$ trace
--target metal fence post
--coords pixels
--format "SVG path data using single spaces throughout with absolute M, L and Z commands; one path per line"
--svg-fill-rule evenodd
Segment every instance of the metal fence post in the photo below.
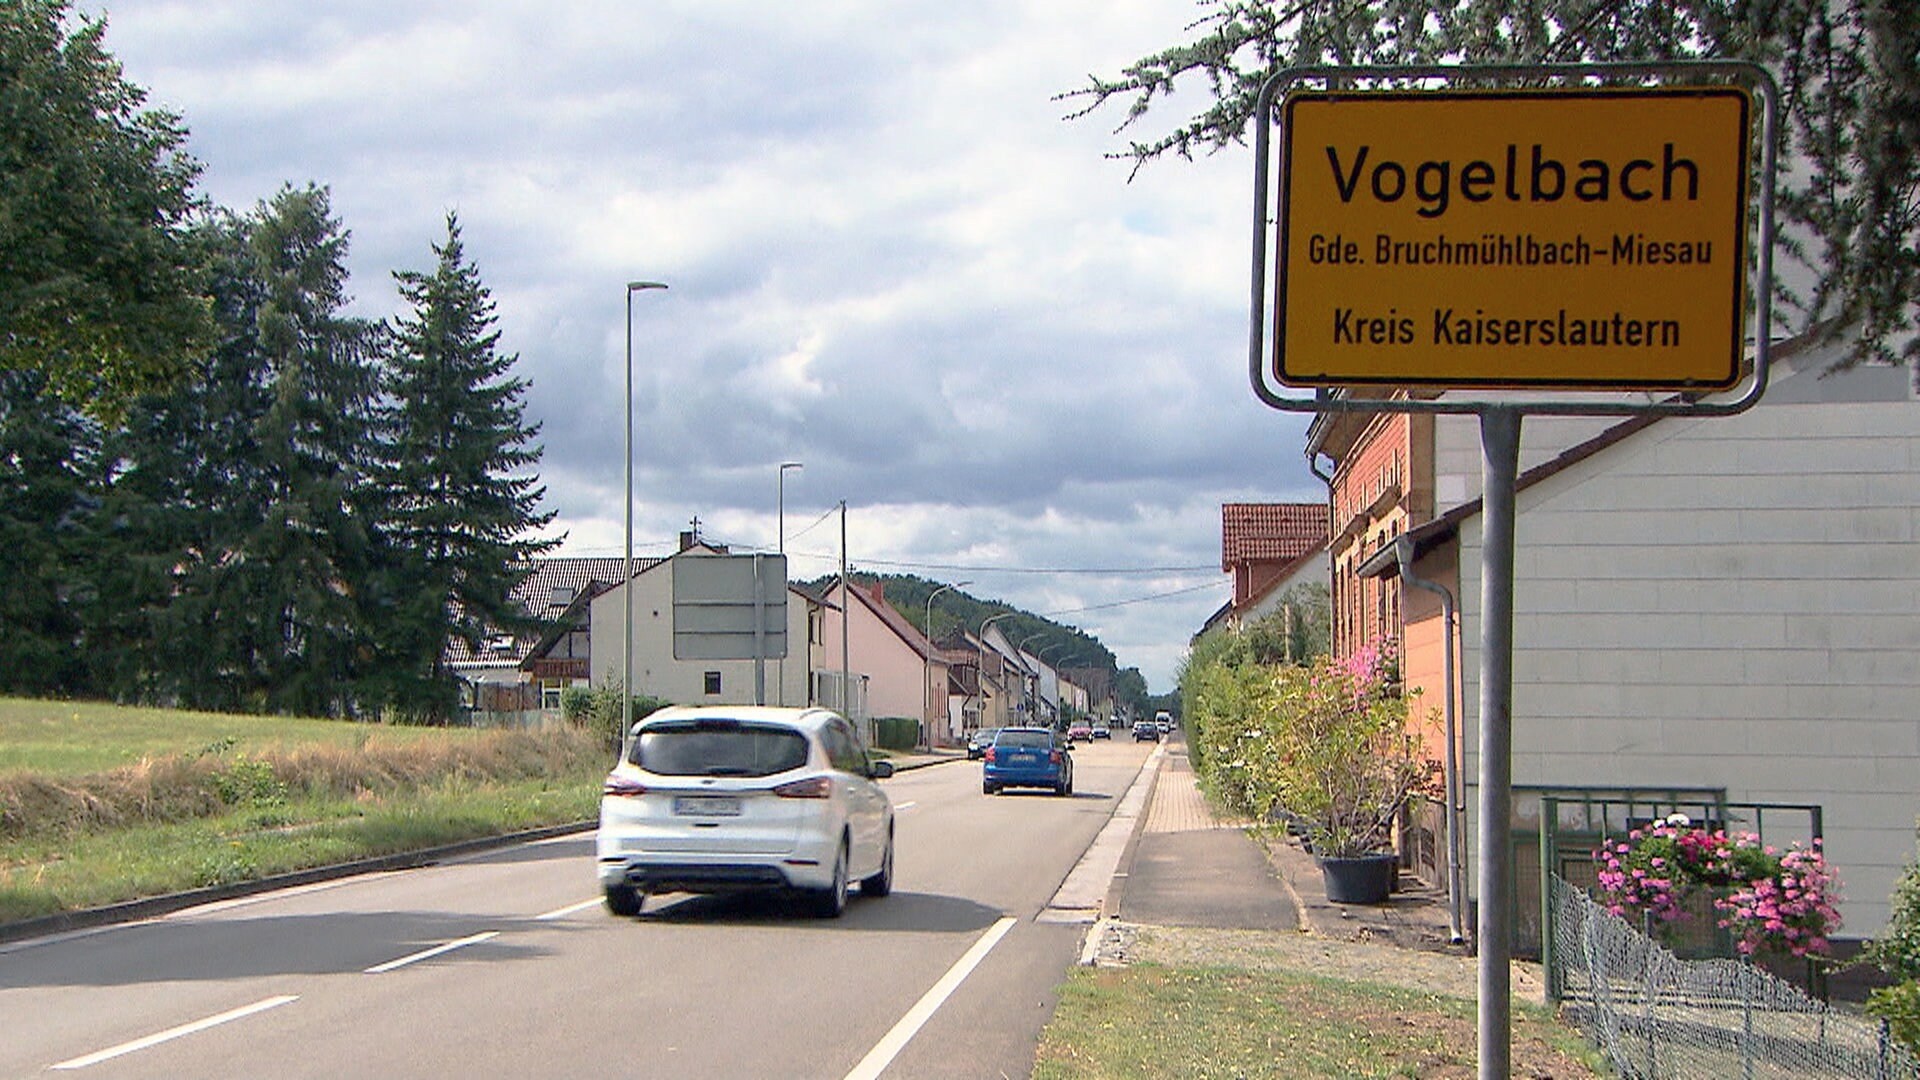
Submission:
M 1743 970 L 1741 976 L 1742 1031 L 1741 1048 L 1742 1075 L 1744 1080 L 1752 1080 L 1754 1073 L 1753 1044 L 1753 984 L 1748 971 Z
M 1642 948 L 1643 962 L 1643 992 L 1645 1003 L 1645 1018 L 1648 1077 L 1657 1076 L 1657 1040 L 1655 1014 L 1655 994 L 1653 937 L 1651 912 L 1642 911 L 1642 933 L 1647 945 Z
M 1552 857 L 1556 842 L 1558 799 L 1543 793 L 1540 803 L 1539 843 L 1541 956 L 1545 981 L 1545 994 L 1548 1007 L 1558 1007 L 1562 997 L 1562 980 L 1556 956 L 1556 887 L 1558 867 Z

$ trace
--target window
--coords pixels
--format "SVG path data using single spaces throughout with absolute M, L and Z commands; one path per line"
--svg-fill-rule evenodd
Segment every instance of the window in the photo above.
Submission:
M 721 671 L 707 671 L 704 675 L 704 692 L 708 695 L 719 695 L 722 691 Z
M 635 745 L 633 761 L 647 771 L 664 775 L 701 776 L 768 776 L 802 767 L 809 757 L 805 737 L 789 728 L 754 725 L 721 719 L 657 725 L 645 731 Z
M 1039 749 L 1051 749 L 1053 745 L 1053 738 L 1050 732 L 1035 730 L 1011 730 L 999 732 L 994 745 L 1018 748 Z
M 542 679 L 540 683 L 540 707 L 544 710 L 555 710 L 560 708 L 562 691 L 565 681 L 560 679 Z
M 822 730 L 822 742 L 832 767 L 839 771 L 860 775 L 867 775 L 868 769 L 865 755 L 851 729 L 842 721 L 828 723 Z

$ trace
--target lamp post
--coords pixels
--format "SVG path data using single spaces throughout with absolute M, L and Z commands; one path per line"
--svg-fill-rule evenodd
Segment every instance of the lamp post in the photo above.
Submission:
M 973 583 L 970 579 L 955 583 L 943 585 L 932 591 L 928 597 L 926 607 L 925 636 L 927 640 L 927 653 L 923 663 L 923 693 L 929 696 L 933 694 L 931 683 L 931 666 L 933 645 L 931 617 L 934 599 L 943 592 L 956 589 Z M 930 718 L 927 725 L 927 745 L 931 748 L 932 734 L 932 722 Z M 945 694 L 941 693 L 939 704 L 944 704 Z
M 787 470 L 804 468 L 801 462 L 783 462 L 778 465 L 777 476 L 777 513 L 778 531 L 777 552 L 781 555 L 784 563 L 784 477 Z M 777 665 L 776 679 L 778 684 L 777 696 L 780 705 L 784 706 L 784 664 L 785 658 L 783 654 Z
M 804 469 L 803 463 L 797 462 L 782 462 L 778 467 L 777 504 L 778 529 L 779 533 L 777 550 L 780 554 L 784 555 L 784 479 L 786 471 Z
M 631 583 L 633 578 L 633 415 L 632 309 L 634 292 L 652 289 L 667 289 L 666 283 L 650 281 L 628 281 L 625 290 L 626 305 L 624 485 L 625 489 L 625 549 L 622 590 L 623 597 L 622 728 L 622 760 L 629 756 L 632 722 L 632 638 L 633 627 Z
M 983 702 L 983 722 L 984 720 L 984 703 L 985 699 L 984 668 L 985 634 L 988 627 L 995 622 L 1012 616 L 1016 613 L 1010 611 L 989 617 L 982 622 L 978 636 L 979 644 L 978 650 L 977 673 L 976 677 L 981 683 Z
M 1041 646 L 1035 655 L 1043 669 L 1052 668 L 1056 673 L 1055 717 L 1060 716 L 1060 681 L 1057 667 L 1048 663 L 1047 656 L 1055 650 L 1070 647 L 1073 643 L 1069 641 L 1060 641 Z M 1044 676 L 1044 670 L 1038 674 Z
M 1035 670 L 1031 691 L 1025 694 L 1029 707 L 1030 721 L 1037 721 L 1039 712 L 1035 699 L 1038 695 L 1039 683 L 1039 672 Z M 1025 669 L 1026 644 L 1046 635 L 1045 630 L 1021 638 L 1015 648 L 1017 658 Z M 1026 687 L 1026 682 L 1023 677 L 1023 691 Z M 1034 654 L 1037 664 L 1039 660 L 1038 654 Z

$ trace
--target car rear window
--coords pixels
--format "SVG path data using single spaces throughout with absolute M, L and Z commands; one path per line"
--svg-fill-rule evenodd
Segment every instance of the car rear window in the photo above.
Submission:
M 1024 748 L 1049 748 L 1052 744 L 1051 733 L 1038 731 L 1003 731 L 998 736 L 994 745 Z
M 808 742 L 802 734 L 789 728 L 721 721 L 664 724 L 644 729 L 635 743 L 633 762 L 647 771 L 661 775 L 762 777 L 800 768 L 808 759 Z

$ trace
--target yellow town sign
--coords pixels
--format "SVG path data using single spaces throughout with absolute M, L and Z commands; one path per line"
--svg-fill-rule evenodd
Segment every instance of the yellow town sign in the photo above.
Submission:
M 1737 86 L 1682 89 L 1289 93 L 1283 101 L 1282 187 L 1276 306 L 1276 376 L 1287 385 L 1317 387 L 1380 384 L 1592 389 L 1725 389 L 1739 379 L 1743 343 L 1750 96 Z

